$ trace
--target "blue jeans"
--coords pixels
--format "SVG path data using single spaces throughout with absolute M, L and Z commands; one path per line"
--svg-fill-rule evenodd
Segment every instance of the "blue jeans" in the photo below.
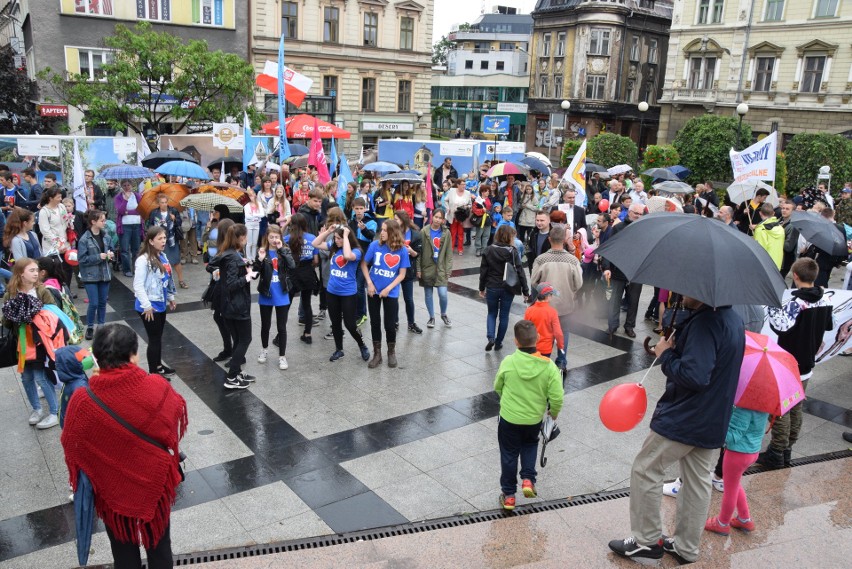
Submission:
M 58 403 L 54 384 L 47 379 L 46 373 L 43 367 L 38 367 L 31 363 L 26 363 L 20 377 L 28 399 L 34 411 L 42 410 L 37 391 L 36 382 L 41 387 L 48 405 L 50 414 L 58 415 Z
M 442 316 L 447 314 L 447 307 L 448 301 L 447 292 L 448 290 L 446 286 L 430 287 L 432 286 L 424 286 L 425 298 L 425 303 L 430 319 L 434 319 L 433 289 L 437 289 L 438 293 L 440 309 Z
M 123 225 L 123 232 L 120 236 L 121 260 L 122 272 L 127 273 L 132 271 L 133 261 L 139 249 L 141 243 L 140 230 L 140 225 L 135 224 L 133 225 Z
M 84 283 L 85 290 L 89 301 L 87 311 L 86 325 L 90 328 L 96 324 L 100 326 L 104 324 L 110 281 L 102 281 L 100 282 L 90 282 Z
M 537 473 L 535 467 L 537 452 L 540 423 L 532 425 L 519 425 L 511 423 L 500 417 L 498 424 L 498 440 L 501 462 L 501 475 L 500 479 L 501 491 L 507 496 L 514 495 L 517 489 L 518 461 L 519 457 L 521 465 L 520 474 L 522 480 L 529 480 L 535 484 Z
M 514 296 L 509 292 L 503 288 L 486 288 L 486 301 L 488 310 L 487 317 L 487 336 L 488 340 L 494 340 L 497 345 L 502 345 L 508 326 L 510 310 Z M 499 314 L 499 325 L 497 325 L 498 312 Z M 495 335 L 495 326 L 497 327 L 496 336 Z

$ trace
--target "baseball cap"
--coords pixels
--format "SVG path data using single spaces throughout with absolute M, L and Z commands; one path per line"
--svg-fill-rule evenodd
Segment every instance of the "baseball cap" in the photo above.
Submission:
M 536 295 L 538 299 L 544 298 L 546 296 L 550 295 L 559 296 L 558 292 L 549 282 L 543 282 L 536 285 L 535 289 Z
M 852 193 L 852 188 L 851 188 L 846 187 L 841 190 L 841 193 Z

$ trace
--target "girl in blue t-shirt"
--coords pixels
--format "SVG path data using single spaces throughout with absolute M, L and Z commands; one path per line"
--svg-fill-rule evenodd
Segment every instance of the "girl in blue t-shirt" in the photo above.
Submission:
M 288 233 L 284 238 L 290 249 L 297 266 L 291 276 L 292 288 L 289 293 L 293 295 L 298 292 L 300 296 L 300 307 L 305 329 L 299 339 L 308 344 L 312 343 L 311 333 L 313 317 L 311 305 L 311 298 L 320 288 L 316 268 L 319 263 L 318 256 L 312 243 L 316 236 L 308 232 L 307 219 L 304 214 L 298 213 L 293 215 L 286 224 L 288 228 Z
M 361 269 L 365 279 L 368 298 L 368 306 L 374 351 L 373 357 L 368 364 L 368 368 L 374 368 L 382 363 L 381 347 L 382 339 L 382 309 L 384 309 L 384 318 L 383 322 L 388 344 L 388 366 L 392 368 L 398 366 L 395 354 L 396 326 L 398 318 L 400 283 L 404 280 L 406 272 L 410 266 L 409 257 L 400 226 L 393 218 L 382 224 L 378 240 L 371 243 L 361 263 Z
M 261 319 L 261 333 L 262 349 L 258 358 L 259 363 L 266 363 L 273 308 L 275 312 L 278 337 L 279 369 L 285 370 L 289 367 L 285 356 L 287 339 L 286 328 L 291 301 L 289 295 L 286 275 L 295 268 L 295 262 L 289 248 L 283 246 L 282 231 L 278 225 L 269 225 L 262 246 L 258 251 L 254 269 L 259 275 L 258 289 L 259 295 L 258 300 Z
M 312 243 L 317 249 L 330 251 L 330 268 L 326 294 L 327 309 L 331 324 L 336 349 L 329 361 L 335 361 L 343 357 L 343 332 L 342 323 L 359 346 L 362 359 L 366 361 L 370 359 L 370 353 L 356 324 L 357 292 L 357 283 L 356 276 L 362 256 L 362 252 L 355 237 L 347 225 L 326 227 Z

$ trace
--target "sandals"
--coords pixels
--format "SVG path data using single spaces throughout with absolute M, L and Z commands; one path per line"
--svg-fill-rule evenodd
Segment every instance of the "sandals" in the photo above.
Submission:
M 180 283 L 179 284 L 180 288 L 184 289 L 188 289 L 189 287 L 189 286 L 186 281 L 182 280 L 178 282 Z

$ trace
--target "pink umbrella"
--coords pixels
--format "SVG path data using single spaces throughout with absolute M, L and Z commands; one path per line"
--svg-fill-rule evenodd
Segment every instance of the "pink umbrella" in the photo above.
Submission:
M 527 177 L 527 173 L 524 169 L 510 162 L 501 162 L 491 167 L 486 174 L 487 177 L 492 178 L 510 175 Z
M 795 405 L 805 399 L 804 391 L 795 358 L 767 336 L 751 332 L 746 332 L 746 344 L 734 404 L 742 408 L 765 412 L 775 416 L 784 415 Z

